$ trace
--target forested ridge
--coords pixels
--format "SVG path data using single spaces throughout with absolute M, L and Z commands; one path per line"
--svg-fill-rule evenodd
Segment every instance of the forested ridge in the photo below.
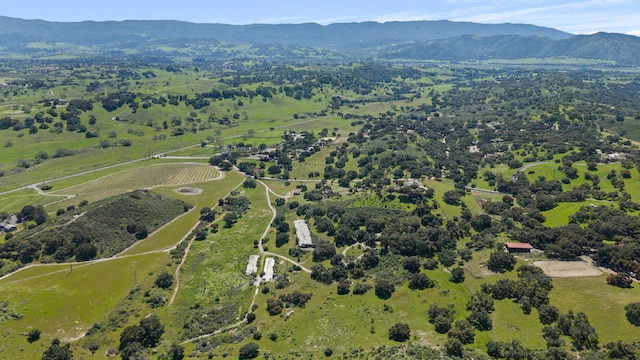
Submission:
M 28 54 L 33 58 L 45 58 L 54 54 L 72 55 L 77 57 L 113 55 L 122 56 L 132 49 L 141 56 L 163 57 L 172 56 L 179 57 L 186 54 L 195 59 L 267 59 L 328 61 L 363 60 L 380 60 L 437 61 L 450 62 L 507 59 L 587 59 L 597 66 L 636 66 L 640 46 L 636 36 L 610 33 L 600 33 L 589 35 L 573 35 L 554 29 L 525 24 L 484 24 L 465 22 L 439 21 L 337 23 L 324 26 L 317 24 L 254 24 L 248 25 L 198 24 L 176 21 L 142 21 L 61 23 L 0 17 L 0 42 L 8 53 Z

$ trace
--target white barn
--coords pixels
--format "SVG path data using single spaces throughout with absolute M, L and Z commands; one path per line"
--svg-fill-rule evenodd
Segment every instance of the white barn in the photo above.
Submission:
M 298 247 L 305 248 L 313 247 L 314 245 L 311 237 L 309 228 L 305 220 L 298 219 L 294 221 L 294 226 L 296 230 L 296 235 L 298 243 Z
M 274 273 L 275 259 L 270 257 L 268 257 L 267 259 L 266 257 L 264 272 L 263 281 L 268 282 L 272 282 L 274 279 Z
M 258 265 L 259 255 L 251 255 L 249 258 L 248 263 L 246 269 L 246 275 L 250 275 L 258 271 Z

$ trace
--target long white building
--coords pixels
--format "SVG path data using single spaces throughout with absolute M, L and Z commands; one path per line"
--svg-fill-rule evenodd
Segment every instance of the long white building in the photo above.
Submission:
M 299 219 L 294 220 L 294 226 L 296 230 L 296 235 L 299 247 L 304 248 L 313 247 L 314 245 L 311 237 L 309 228 L 305 220 Z
M 258 271 L 258 265 L 259 255 L 251 255 L 249 258 L 248 263 L 246 269 L 246 275 L 250 275 Z
M 265 263 L 263 281 L 266 282 L 272 282 L 274 279 L 274 273 L 275 259 L 270 257 L 267 257 Z

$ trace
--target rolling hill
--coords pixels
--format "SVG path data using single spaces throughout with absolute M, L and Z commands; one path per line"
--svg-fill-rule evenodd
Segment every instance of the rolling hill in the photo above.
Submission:
M 0 47 L 5 53 L 28 54 L 32 57 L 71 54 L 78 56 L 127 53 L 141 55 L 219 58 L 320 59 L 357 59 L 361 60 L 384 59 L 458 61 L 473 60 L 567 57 L 607 61 L 624 66 L 636 66 L 640 57 L 640 38 L 621 34 L 598 33 L 591 35 L 573 35 L 554 29 L 524 24 L 482 24 L 467 22 L 438 21 L 337 23 L 325 26 L 313 23 L 297 24 L 257 24 L 247 25 L 203 24 L 166 20 L 149 21 L 138 20 L 98 22 L 51 22 L 40 20 L 27 20 L 0 16 Z

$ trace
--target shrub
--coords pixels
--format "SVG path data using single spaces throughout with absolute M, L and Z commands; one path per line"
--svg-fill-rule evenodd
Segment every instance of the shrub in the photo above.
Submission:
M 375 293 L 378 298 L 385 300 L 390 298 L 392 294 L 395 290 L 395 286 L 389 281 L 385 279 L 377 279 L 375 285 Z
M 27 340 L 30 344 L 39 340 L 41 335 L 41 331 L 38 329 L 34 329 L 30 331 L 29 331 L 27 335 Z
M 422 290 L 427 288 L 431 288 L 435 286 L 435 284 L 427 275 L 420 273 L 416 273 L 418 274 L 412 274 L 409 279 L 409 285 L 408 285 L 411 290 Z
M 630 288 L 633 281 L 631 277 L 623 273 L 619 273 L 615 274 L 610 274 L 607 278 L 607 282 L 608 284 L 622 288 Z
M 251 359 L 257 358 L 259 354 L 259 347 L 257 344 L 253 343 L 248 343 L 244 345 L 239 349 L 239 358 L 240 360 Z
M 169 288 L 172 285 L 174 277 L 170 274 L 166 272 L 164 272 L 159 275 L 158 276 L 155 281 L 154 284 L 160 288 L 165 289 Z
M 267 309 L 268 313 L 272 316 L 282 313 L 283 309 L 283 301 L 277 298 L 270 298 L 268 299 L 267 300 Z
M 465 274 L 464 269 L 460 267 L 457 267 L 451 270 L 451 276 L 448 280 L 454 283 L 460 283 L 464 282 L 465 278 Z
M 247 323 L 248 324 L 252 323 L 256 318 L 256 317 L 255 313 L 251 312 L 249 313 L 248 313 L 246 317 Z
M 400 323 L 395 323 L 389 330 L 389 339 L 394 341 L 403 342 L 409 339 L 411 335 L 410 329 L 408 324 Z
M 363 295 L 371 289 L 372 287 L 371 285 L 364 283 L 356 283 L 352 291 L 354 295 Z
M 626 314 L 625 314 L 628 321 L 632 324 L 636 326 L 640 326 L 640 303 L 631 303 L 625 306 L 625 308 Z
M 249 178 L 247 178 L 243 183 L 243 185 L 241 185 L 245 188 L 255 188 L 257 187 L 257 183 L 255 179 Z

